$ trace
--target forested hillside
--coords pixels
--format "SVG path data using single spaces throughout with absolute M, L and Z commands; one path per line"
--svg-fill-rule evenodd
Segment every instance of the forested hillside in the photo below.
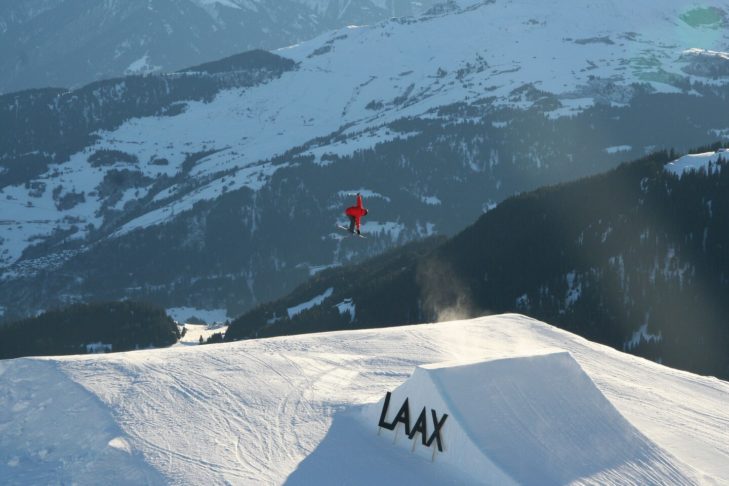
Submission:
M 604 174 L 511 197 L 473 224 L 426 255 L 400 265 L 394 265 L 374 279 L 357 277 L 367 265 L 323 273 L 284 299 L 266 305 L 233 321 L 226 339 L 361 327 L 376 327 L 491 313 L 520 312 L 555 324 L 587 338 L 684 369 L 725 377 L 729 376 L 729 301 L 724 297 L 729 294 L 729 170 L 721 152 L 704 168 L 678 173 L 664 169 L 677 156 L 663 151 Z M 308 307 L 296 307 L 316 296 L 324 297 Z M 389 259 L 398 261 L 397 251 Z
M 119 302 L 84 304 L 77 304 L 64 308 L 46 312 L 36 317 L 10 323 L 0 326 L 0 360 L 25 356 L 80 354 L 98 352 L 117 352 L 152 347 L 161 347 L 173 345 L 179 338 L 179 331 L 174 321 L 161 309 L 142 303 L 125 301 Z

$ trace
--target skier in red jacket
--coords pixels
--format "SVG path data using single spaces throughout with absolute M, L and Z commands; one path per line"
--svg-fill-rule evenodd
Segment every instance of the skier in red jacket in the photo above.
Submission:
M 361 235 L 360 228 L 361 218 L 369 213 L 363 206 L 361 193 L 360 195 L 358 192 L 355 206 L 349 207 L 345 210 L 345 214 L 347 215 L 350 220 L 350 224 L 348 230 L 351 234 L 355 232 L 359 235 Z

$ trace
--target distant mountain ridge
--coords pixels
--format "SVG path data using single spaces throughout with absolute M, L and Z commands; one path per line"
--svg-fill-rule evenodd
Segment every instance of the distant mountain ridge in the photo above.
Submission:
M 325 271 L 280 300 L 265 304 L 233 321 L 226 334 L 226 340 L 334 330 L 401 325 L 418 322 L 454 319 L 486 313 L 520 312 L 544 320 L 582 336 L 674 367 L 729 378 L 729 304 L 725 297 L 729 291 L 729 268 L 725 254 L 729 243 L 729 150 L 725 150 L 695 158 L 703 163 L 694 169 L 686 165 L 688 156 L 677 162 L 665 151 L 622 166 L 606 174 L 527 193 L 508 199 L 447 242 L 407 246 L 353 267 Z
M 24 0 L 0 5 L 0 94 L 30 88 L 56 87 L 73 88 L 98 80 L 128 75 L 175 70 L 194 64 L 256 48 L 273 49 L 309 39 L 323 32 L 351 24 L 368 24 L 394 16 L 417 14 L 426 9 L 433 1 L 416 2 L 407 0 L 357 0 L 346 2 L 335 0 L 157 0 L 150 2 L 143 0 L 115 0 L 100 2 L 85 0 Z

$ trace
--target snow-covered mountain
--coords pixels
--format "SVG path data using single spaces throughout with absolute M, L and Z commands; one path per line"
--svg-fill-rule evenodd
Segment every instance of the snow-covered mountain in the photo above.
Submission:
M 595 344 L 535 320 L 514 314 L 465 321 L 377 330 L 341 332 L 204 346 L 188 346 L 106 355 L 8 360 L 0 363 L 0 476 L 5 484 L 73 483 L 78 484 L 254 484 L 479 484 L 546 484 L 724 484 L 729 481 L 729 407 L 729 383 L 681 372 Z M 386 424 L 393 422 L 406 396 L 410 402 L 409 424 L 414 428 L 420 409 L 427 406 L 427 436 L 434 431 L 430 408 L 443 423 L 437 442 L 425 447 L 416 433 L 412 440 L 403 433 L 403 423 L 394 432 L 378 426 L 381 414 Z M 385 414 L 381 413 L 387 392 L 392 392 Z
M 417 18 L 398 18 L 364 27 L 348 27 L 276 52 L 291 63 L 272 76 L 214 85 L 196 79 L 199 71 L 111 81 L 67 93 L 46 91 L 6 95 L 0 99 L 0 118 L 3 124 L 0 184 L 4 302 L 9 312 L 23 313 L 56 303 L 92 297 L 143 296 L 168 306 L 226 308 L 233 313 L 280 295 L 317 270 L 376 253 L 393 245 L 434 233 L 454 233 L 512 193 L 600 171 L 660 147 L 689 148 L 729 137 L 727 82 L 729 3 L 715 0 L 700 7 L 682 0 L 666 2 L 518 2 L 505 0 L 436 7 Z M 371 211 L 364 228 L 372 237 L 365 245 L 346 240 L 332 228 L 354 192 L 362 192 Z M 168 99 L 154 91 L 172 80 L 189 82 L 189 90 Z
M 250 0 L 109 0 L 102 2 L 83 0 L 23 0 L 0 5 L 0 94 L 29 88 L 56 87 L 76 87 L 97 80 L 125 75 L 174 70 L 213 59 L 257 48 L 273 49 L 311 38 L 326 31 L 352 24 L 367 24 L 393 16 L 416 14 L 429 7 L 433 0 L 417 2 L 408 0 Z

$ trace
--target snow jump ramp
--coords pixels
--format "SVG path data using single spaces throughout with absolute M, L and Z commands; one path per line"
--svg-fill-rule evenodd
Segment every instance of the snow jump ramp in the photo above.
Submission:
M 409 379 L 379 402 L 363 408 L 363 418 L 371 428 L 377 425 L 381 448 L 406 448 L 434 465 L 440 475 L 448 469 L 465 481 L 489 484 L 691 484 L 696 482 L 690 470 L 652 442 L 626 420 L 600 391 L 568 352 L 554 353 L 457 364 L 448 363 L 418 366 Z

